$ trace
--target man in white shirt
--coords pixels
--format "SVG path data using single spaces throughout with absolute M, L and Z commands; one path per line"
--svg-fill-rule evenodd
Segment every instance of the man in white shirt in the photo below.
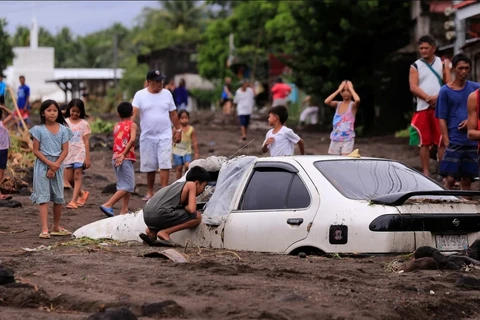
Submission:
M 450 82 L 449 60 L 442 62 L 441 58 L 435 55 L 436 47 L 435 40 L 430 36 L 426 35 L 421 37 L 418 42 L 418 47 L 421 58 L 415 61 L 410 68 L 409 78 L 410 90 L 416 99 L 415 113 L 414 113 L 411 124 L 411 129 L 410 145 L 416 145 L 420 146 L 420 157 L 423 173 L 429 177 L 429 169 L 430 147 L 434 145 L 438 146 L 438 160 L 442 160 L 445 147 L 441 142 L 441 136 L 439 122 L 435 117 L 435 110 L 438 94 L 443 84 Z
M 255 93 L 253 89 L 250 85 L 248 80 L 242 80 L 242 86 L 236 91 L 234 99 L 234 103 L 237 107 L 237 115 L 238 115 L 241 128 L 241 138 L 244 142 L 247 138 L 247 131 L 250 121 L 250 117 L 253 112 L 253 108 L 255 104 Z
M 168 185 L 169 172 L 172 167 L 171 161 L 172 147 L 172 133 L 171 124 L 173 123 L 175 130 L 174 139 L 176 143 L 181 141 L 181 129 L 174 101 L 171 93 L 168 89 L 163 89 L 163 82 L 166 77 L 158 70 L 150 70 L 147 74 L 146 80 L 148 85 L 143 89 L 138 91 L 135 95 L 132 103 L 133 107 L 133 120 L 140 113 L 140 127 L 141 131 L 140 140 L 140 172 L 147 172 L 147 193 L 143 200 L 147 201 L 153 196 L 154 192 L 153 188 L 155 180 L 156 171 L 160 168 L 160 174 L 161 188 Z
M 284 124 L 288 118 L 288 112 L 285 106 L 274 106 L 269 111 L 268 124 L 274 128 L 267 132 L 265 141 L 262 146 L 262 152 L 265 153 L 269 151 L 271 156 L 290 156 L 294 155 L 294 150 L 295 144 L 299 145 L 300 152 L 303 156 L 305 153 L 303 140 L 291 129 L 284 126 Z

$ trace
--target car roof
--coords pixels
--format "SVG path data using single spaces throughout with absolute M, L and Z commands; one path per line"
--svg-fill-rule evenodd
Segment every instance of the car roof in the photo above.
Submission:
M 396 161 L 390 159 L 370 157 L 361 157 L 359 158 L 347 156 L 329 155 L 297 155 L 295 156 L 290 156 L 268 157 L 258 158 L 257 162 L 258 161 L 272 161 L 287 162 L 292 160 L 296 161 L 300 163 L 310 163 L 320 161 L 325 161 L 354 160 L 366 160 L 379 161 L 377 160 L 386 161 Z

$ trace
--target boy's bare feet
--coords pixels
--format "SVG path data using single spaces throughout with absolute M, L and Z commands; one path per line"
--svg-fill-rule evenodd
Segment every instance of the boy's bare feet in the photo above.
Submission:
M 157 233 L 158 238 L 162 240 L 167 240 L 167 241 L 171 240 L 169 236 L 165 231 L 162 230 Z

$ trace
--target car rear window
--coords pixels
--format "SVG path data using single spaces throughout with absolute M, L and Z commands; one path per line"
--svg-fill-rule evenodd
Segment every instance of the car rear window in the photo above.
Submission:
M 398 162 L 386 160 L 351 160 L 339 160 L 317 161 L 314 165 L 330 182 L 341 194 L 348 198 L 356 200 L 369 200 L 376 197 L 393 193 L 404 192 L 432 190 L 445 190 L 433 181 L 427 178 L 421 173 Z

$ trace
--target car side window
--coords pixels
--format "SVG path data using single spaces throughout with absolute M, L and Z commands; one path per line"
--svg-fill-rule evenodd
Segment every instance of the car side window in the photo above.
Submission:
M 305 208 L 310 205 L 310 196 L 308 191 L 305 185 L 298 175 L 295 174 L 293 180 L 288 197 L 286 205 L 286 209 L 294 209 Z
M 239 210 L 266 210 L 304 208 L 309 206 L 310 202 L 310 197 L 307 189 L 297 174 L 291 172 L 280 170 L 255 170 L 244 193 Z

